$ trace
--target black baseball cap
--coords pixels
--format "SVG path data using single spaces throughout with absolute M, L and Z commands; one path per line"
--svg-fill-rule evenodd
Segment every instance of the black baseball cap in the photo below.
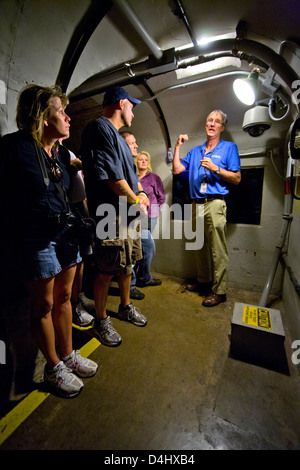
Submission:
M 128 99 L 133 105 L 134 106 L 141 103 L 141 101 L 135 98 L 131 97 L 127 91 L 120 87 L 116 86 L 107 90 L 105 93 L 102 106 L 104 107 L 115 103 L 122 99 Z

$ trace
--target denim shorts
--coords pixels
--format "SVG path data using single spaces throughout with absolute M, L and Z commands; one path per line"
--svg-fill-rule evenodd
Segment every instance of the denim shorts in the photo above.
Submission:
M 24 276 L 26 280 L 37 280 L 49 278 L 54 276 L 61 272 L 63 267 L 70 267 L 76 265 L 82 261 L 78 246 L 71 246 L 68 244 L 61 244 L 57 245 L 57 243 L 52 241 L 48 242 L 29 242 L 25 243 L 23 270 L 24 268 Z

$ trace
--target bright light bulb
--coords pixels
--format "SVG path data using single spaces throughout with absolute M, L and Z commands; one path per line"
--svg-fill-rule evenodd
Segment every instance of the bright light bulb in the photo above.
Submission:
M 240 101 L 247 105 L 252 105 L 255 101 L 255 93 L 252 84 L 247 81 L 247 79 L 236 79 L 233 84 L 233 88 L 236 95 Z

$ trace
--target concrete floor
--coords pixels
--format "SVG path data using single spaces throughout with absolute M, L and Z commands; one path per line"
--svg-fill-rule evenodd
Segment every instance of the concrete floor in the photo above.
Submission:
M 51 395 L 37 408 L 1 446 L 0 450 L 38 449 L 43 450 L 178 450 L 182 451 L 223 449 L 230 450 L 291 450 L 300 448 L 300 378 L 297 368 L 291 361 L 292 350 L 280 300 L 273 300 L 272 307 L 281 311 L 286 336 L 285 341 L 287 369 L 276 370 L 248 363 L 230 356 L 231 319 L 235 302 L 242 302 L 256 305 L 261 294 L 231 289 L 226 303 L 211 309 L 203 308 L 198 294 L 185 291 L 183 281 L 161 275 L 163 285 L 141 289 L 146 295 L 145 300 L 134 302 L 148 318 L 148 325 L 143 329 L 113 318 L 113 324 L 122 336 L 123 342 L 119 348 L 111 348 L 101 345 L 89 357 L 99 363 L 99 370 L 94 378 L 86 379 L 82 393 L 76 399 L 64 399 Z M 93 330 L 79 331 L 74 329 L 74 346 L 81 347 L 91 339 Z M 109 308 L 112 312 L 117 310 L 119 297 L 111 295 L 109 299 Z M 41 363 L 36 381 L 41 380 Z

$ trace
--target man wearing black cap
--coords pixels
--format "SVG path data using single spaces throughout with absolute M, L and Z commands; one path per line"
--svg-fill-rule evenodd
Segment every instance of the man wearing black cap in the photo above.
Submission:
M 131 152 L 126 142 L 118 132 L 121 127 L 130 127 L 133 119 L 133 107 L 141 102 L 130 96 L 124 88 L 114 87 L 106 91 L 103 102 L 103 115 L 86 126 L 82 136 L 81 151 L 87 198 L 90 213 L 97 223 L 97 236 L 94 251 L 97 273 L 94 283 L 94 296 L 97 318 L 94 325 L 95 332 L 101 343 L 111 346 L 118 346 L 122 340 L 120 336 L 114 328 L 106 311 L 106 306 L 109 288 L 112 278 L 117 277 L 120 290 L 120 303 L 118 314 L 120 319 L 129 321 L 138 326 L 143 326 L 147 325 L 147 319 L 130 302 L 130 288 L 132 265 L 142 257 L 141 238 L 131 235 L 127 225 L 134 226 L 136 235 L 139 231 L 139 221 L 133 221 L 134 217 L 128 217 L 124 236 L 124 228 L 121 222 L 121 214 L 137 212 L 146 215 L 149 202 L 147 196 L 143 191 L 138 179 L 136 168 L 133 161 Z M 112 221 L 111 214 L 115 214 Z M 108 229 L 106 234 L 104 228 Z

